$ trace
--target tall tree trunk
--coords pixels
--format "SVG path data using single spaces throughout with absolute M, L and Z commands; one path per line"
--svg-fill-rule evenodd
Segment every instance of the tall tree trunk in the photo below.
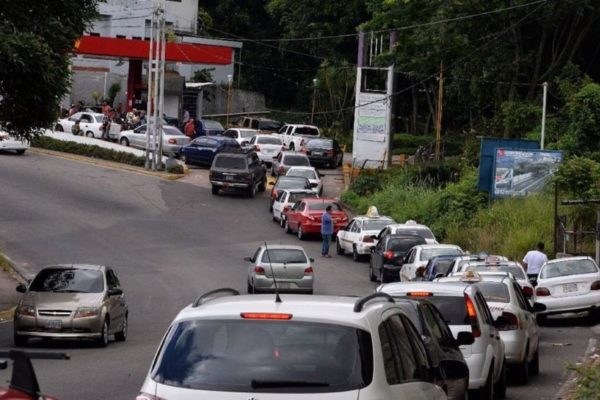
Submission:
M 410 132 L 411 135 L 416 135 L 417 129 L 418 108 L 418 104 L 415 87 L 413 86 L 411 90 L 412 110 Z

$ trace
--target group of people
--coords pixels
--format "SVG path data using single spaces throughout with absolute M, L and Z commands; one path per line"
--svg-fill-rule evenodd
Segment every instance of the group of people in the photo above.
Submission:
M 134 129 L 137 127 L 146 123 L 146 112 L 143 110 L 138 110 L 134 108 L 130 111 L 125 113 L 123 110 L 122 103 L 118 103 L 117 107 L 112 107 L 109 103 L 105 101 L 102 106 L 102 111 L 103 117 L 101 130 L 102 132 L 102 139 L 108 140 L 111 124 L 116 123 L 120 125 L 122 130 Z M 83 110 L 90 112 L 95 112 L 88 108 L 84 108 L 84 104 L 80 102 L 72 104 L 67 113 L 67 116 L 70 117 Z

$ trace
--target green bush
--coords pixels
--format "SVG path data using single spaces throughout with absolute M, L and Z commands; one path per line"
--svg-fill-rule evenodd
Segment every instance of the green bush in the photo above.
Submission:
M 130 153 L 117 151 L 105 148 L 95 145 L 90 145 L 67 141 L 62 141 L 40 135 L 32 140 L 31 145 L 35 147 L 56 151 L 85 156 L 93 158 L 116 162 L 141 167 L 145 165 L 145 158 L 137 156 Z
M 580 400 L 597 399 L 600 392 L 600 362 L 597 358 L 596 360 L 581 364 L 582 365 L 567 365 L 567 369 L 575 371 L 576 375 L 576 387 L 572 399 L 575 400 Z

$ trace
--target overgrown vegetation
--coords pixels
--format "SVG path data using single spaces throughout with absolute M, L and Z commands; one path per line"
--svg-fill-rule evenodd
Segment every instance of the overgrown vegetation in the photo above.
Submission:
M 136 156 L 130 153 L 117 151 L 112 150 L 95 145 L 90 145 L 67 141 L 62 141 L 47 137 L 42 136 L 32 139 L 31 146 L 45 149 L 73 154 L 82 155 L 88 157 L 111 161 L 139 167 L 143 167 L 145 163 L 145 159 L 142 157 Z
M 575 389 L 569 398 L 571 400 L 584 400 L 597 399 L 600 392 L 600 355 L 597 351 L 595 354 L 595 358 L 589 360 L 585 363 L 578 365 L 567 365 L 567 369 L 575 371 L 576 377 Z

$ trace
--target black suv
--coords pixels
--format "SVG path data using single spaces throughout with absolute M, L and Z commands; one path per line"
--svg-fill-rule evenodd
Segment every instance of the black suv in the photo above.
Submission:
M 250 149 L 232 149 L 217 154 L 214 159 L 210 169 L 209 179 L 212 185 L 212 195 L 218 195 L 221 189 L 232 189 L 245 191 L 249 197 L 255 197 L 257 189 L 263 193 L 266 189 L 266 167 L 260 160 L 254 150 Z
M 369 267 L 369 276 L 371 281 L 378 281 L 385 283 L 399 281 L 400 277 L 399 274 L 405 257 L 411 248 L 418 245 L 427 243 L 422 237 L 414 235 L 396 234 L 384 236 L 378 241 L 376 246 L 371 249 L 371 255 Z

